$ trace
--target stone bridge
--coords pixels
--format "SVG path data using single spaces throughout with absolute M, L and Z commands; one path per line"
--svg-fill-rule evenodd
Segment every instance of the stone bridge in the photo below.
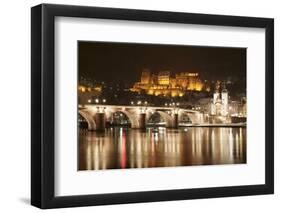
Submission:
M 125 114 L 129 120 L 131 124 L 131 128 L 135 128 L 144 129 L 146 126 L 149 119 L 154 113 L 158 113 L 164 121 L 167 128 L 178 128 L 183 116 L 187 116 L 193 125 L 204 123 L 204 117 L 202 113 L 198 111 L 191 110 L 174 107 L 164 107 L 142 106 L 128 106 L 106 105 L 99 105 L 89 104 L 87 105 L 79 105 L 79 114 L 87 121 L 89 130 L 104 130 L 106 122 L 110 120 L 113 114 L 117 112 L 121 112 Z

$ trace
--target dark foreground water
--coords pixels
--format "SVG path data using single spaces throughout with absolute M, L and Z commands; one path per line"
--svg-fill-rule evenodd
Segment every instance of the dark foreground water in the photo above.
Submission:
M 202 165 L 231 164 L 246 163 L 246 128 L 224 128 L 192 127 L 175 130 L 163 128 L 153 129 L 148 129 L 145 131 L 122 128 L 112 128 L 103 133 L 83 131 L 79 133 L 79 155 L 78 170 L 84 170 L 121 169 L 130 168 L 168 167 L 181 166 Z

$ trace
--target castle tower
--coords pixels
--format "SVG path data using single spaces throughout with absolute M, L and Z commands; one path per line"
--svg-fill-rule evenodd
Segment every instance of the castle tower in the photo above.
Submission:
M 141 75 L 141 83 L 144 84 L 149 84 L 150 83 L 151 77 L 150 70 L 148 69 L 143 69 Z

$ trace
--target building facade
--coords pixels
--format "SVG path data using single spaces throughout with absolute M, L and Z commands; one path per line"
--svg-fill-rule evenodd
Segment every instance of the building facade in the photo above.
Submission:
M 228 116 L 229 112 L 229 100 L 228 102 L 229 97 L 228 96 L 228 92 L 226 88 L 224 87 L 220 92 L 220 82 L 218 82 L 217 81 L 216 86 L 213 96 L 213 100 L 212 100 L 210 113 L 211 115 L 224 116 Z
M 131 89 L 131 91 L 140 93 L 144 92 L 149 95 L 153 95 L 157 96 L 161 95 L 163 96 L 180 97 L 184 95 L 188 91 L 202 91 L 204 86 L 203 82 L 200 78 L 198 73 L 190 72 L 182 72 L 177 74 L 173 77 L 170 71 L 162 71 L 155 75 L 151 73 L 147 68 L 142 71 L 140 82 L 136 82 Z

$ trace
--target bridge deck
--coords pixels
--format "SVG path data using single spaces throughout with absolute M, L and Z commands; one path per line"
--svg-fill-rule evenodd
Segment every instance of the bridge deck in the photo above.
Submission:
M 143 108 L 157 110 L 172 110 L 176 109 L 181 110 L 192 113 L 202 113 L 199 111 L 193 110 L 177 107 L 176 106 L 172 107 L 164 107 L 150 106 L 138 105 L 140 106 L 123 105 L 104 105 L 90 104 L 86 104 L 84 105 L 79 105 L 79 109 L 90 108 L 94 108 L 92 107 L 98 108 L 96 107 L 105 108 L 116 108 L 120 109 L 124 108 L 129 109 L 136 109 Z

